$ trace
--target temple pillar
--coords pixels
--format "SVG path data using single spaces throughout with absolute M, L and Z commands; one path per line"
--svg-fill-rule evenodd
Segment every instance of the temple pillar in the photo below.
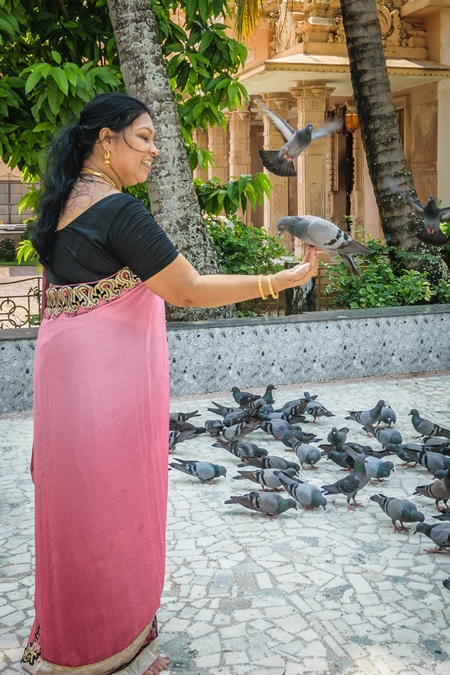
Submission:
M 224 129 L 217 126 L 208 128 L 208 149 L 212 154 L 215 166 L 214 168 L 210 166 L 208 170 L 208 179 L 210 180 L 215 177 L 219 179 L 221 183 L 228 184 L 229 176 L 229 153 L 228 128 Z
M 285 216 L 289 215 L 288 182 L 288 178 L 275 175 L 264 168 L 264 172 L 268 175 L 273 187 L 270 198 L 264 197 L 264 227 L 269 235 L 276 236 L 277 232 L 276 225 L 279 219 Z M 284 119 L 288 120 L 289 105 L 290 95 L 284 91 L 283 93 L 272 93 L 264 95 L 263 99 L 266 106 L 274 111 Z M 264 124 L 264 149 L 269 150 L 280 149 L 286 142 L 267 116 L 263 114 Z
M 200 128 L 195 129 L 193 133 L 193 139 L 199 149 L 204 150 L 208 150 L 208 133 L 204 129 Z M 194 178 L 198 178 L 206 182 L 208 179 L 208 172 L 201 169 L 197 166 L 193 173 Z
M 243 174 L 249 174 L 251 171 L 250 130 L 251 113 L 245 103 L 240 110 L 234 110 L 228 113 L 229 123 L 229 130 L 230 134 L 229 139 L 230 148 L 229 157 L 229 172 L 230 178 L 238 178 Z M 250 207 L 248 207 L 244 216 L 240 208 L 236 215 L 249 225 L 251 220 Z
M 327 151 L 329 138 L 314 140 L 300 155 L 297 160 L 298 213 L 315 215 L 326 219 L 327 213 Z M 324 81 L 316 82 L 299 82 L 297 87 L 290 90 L 297 103 L 298 119 L 298 129 L 303 128 L 310 122 L 316 127 L 324 126 L 325 121 L 325 114 L 327 107 L 327 99 L 334 90 L 326 86 Z M 296 254 L 302 256 L 302 244 L 296 240 Z

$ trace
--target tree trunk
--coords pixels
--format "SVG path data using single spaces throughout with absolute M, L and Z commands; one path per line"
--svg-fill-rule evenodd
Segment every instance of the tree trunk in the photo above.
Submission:
M 434 259 L 427 263 L 413 261 L 405 266 L 428 270 L 431 280 L 439 279 L 445 272 L 445 267 L 434 249 L 422 243 L 414 235 L 423 228 L 423 219 L 417 215 L 411 215 L 411 207 L 405 199 L 400 199 L 384 186 L 383 179 L 386 175 L 393 176 L 404 191 L 415 194 L 411 173 L 407 164 L 400 137 L 389 81 L 384 53 L 376 0 L 341 0 L 342 18 L 346 37 L 353 90 L 361 127 L 361 134 L 382 226 L 387 243 L 398 249 L 403 249 L 413 253 L 432 254 Z
M 171 238 L 178 250 L 190 261 L 200 274 L 220 274 L 221 270 L 215 251 L 203 222 L 194 188 L 186 151 L 182 138 L 178 113 L 169 81 L 150 0 L 107 0 L 121 64 L 121 70 L 128 93 L 149 105 L 155 129 L 155 140 L 160 152 L 152 167 L 148 182 L 152 212 L 156 220 Z M 183 321 L 202 320 L 235 316 L 235 306 L 215 308 L 179 308 L 167 305 L 168 321 Z

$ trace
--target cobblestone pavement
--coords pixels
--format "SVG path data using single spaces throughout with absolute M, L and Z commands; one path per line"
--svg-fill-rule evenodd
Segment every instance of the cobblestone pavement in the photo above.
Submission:
M 300 675 L 304 673 L 388 675 L 450 674 L 450 593 L 441 582 L 450 575 L 450 554 L 426 555 L 431 542 L 422 535 L 394 533 L 391 522 L 369 496 L 379 491 L 389 496 L 410 497 L 416 485 L 432 482 L 424 468 L 408 469 L 394 457 L 395 473 L 383 484 L 366 487 L 358 496 L 364 507 L 348 513 L 344 496 L 328 497 L 327 509 L 312 512 L 289 510 L 273 522 L 238 506 L 223 504 L 231 494 L 242 494 L 256 488 L 254 483 L 232 481 L 238 461 L 224 450 L 212 448 L 212 439 L 203 435 L 179 445 L 174 456 L 186 459 L 212 459 L 228 468 L 228 475 L 209 486 L 175 471 L 170 471 L 167 580 L 159 617 L 161 647 L 173 657 L 170 673 L 190 673 L 194 675 Z M 32 487 L 28 471 L 32 426 L 28 412 L 0 417 L 0 438 L 2 443 L 1 508 L 2 574 L 0 584 L 0 671 L 6 675 L 20 670 L 19 660 L 32 620 Z M 275 391 L 277 404 L 295 398 L 308 388 L 337 417 L 320 419 L 312 427 L 323 439 L 333 425 L 351 427 L 350 440 L 368 442 L 358 424 L 344 421 L 347 409 L 367 409 L 384 397 L 396 410 L 399 420 L 396 426 L 409 442 L 414 434 L 407 412 L 416 406 L 424 416 L 450 427 L 450 372 L 426 376 L 394 377 L 280 387 Z M 205 411 L 211 400 L 231 404 L 228 392 L 208 396 L 182 397 L 172 400 L 172 410 L 200 410 L 203 416 L 192 421 L 199 423 L 214 416 Z M 317 485 L 334 482 L 343 475 L 337 466 L 322 459 L 317 470 L 302 473 L 302 477 Z M 274 453 L 292 459 L 281 444 L 258 430 L 250 438 Z M 432 500 L 415 496 L 414 501 L 430 523 L 435 512 Z

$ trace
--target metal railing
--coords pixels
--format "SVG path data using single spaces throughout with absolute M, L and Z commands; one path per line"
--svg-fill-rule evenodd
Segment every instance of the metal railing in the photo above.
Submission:
M 42 288 L 42 277 L 38 276 L 34 276 L 26 279 L 17 279 L 13 281 L 0 282 L 0 329 L 17 328 L 21 328 L 39 325 L 40 321 L 41 300 Z M 23 291 L 23 286 L 29 284 L 29 290 Z M 17 284 L 22 286 L 18 289 Z

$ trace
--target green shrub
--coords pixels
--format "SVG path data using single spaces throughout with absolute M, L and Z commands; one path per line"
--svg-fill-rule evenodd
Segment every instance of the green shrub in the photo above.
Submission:
M 0 240 L 0 262 L 11 262 L 15 261 L 16 257 L 15 245 L 13 240 L 9 238 L 4 238 Z
M 334 265 L 323 264 L 330 269 L 329 278 L 330 282 L 323 292 L 327 294 L 336 293 L 336 304 L 340 307 L 353 309 L 362 308 L 423 304 L 429 302 L 432 298 L 440 302 L 448 302 L 439 298 L 450 297 L 450 279 L 442 279 L 434 288 L 427 277 L 428 273 L 404 269 L 404 261 L 408 258 L 418 258 L 416 256 L 383 244 L 377 240 L 369 240 L 366 244 L 371 251 L 370 255 L 357 257 L 357 265 L 360 272 L 360 277 L 353 276 L 342 261 Z

